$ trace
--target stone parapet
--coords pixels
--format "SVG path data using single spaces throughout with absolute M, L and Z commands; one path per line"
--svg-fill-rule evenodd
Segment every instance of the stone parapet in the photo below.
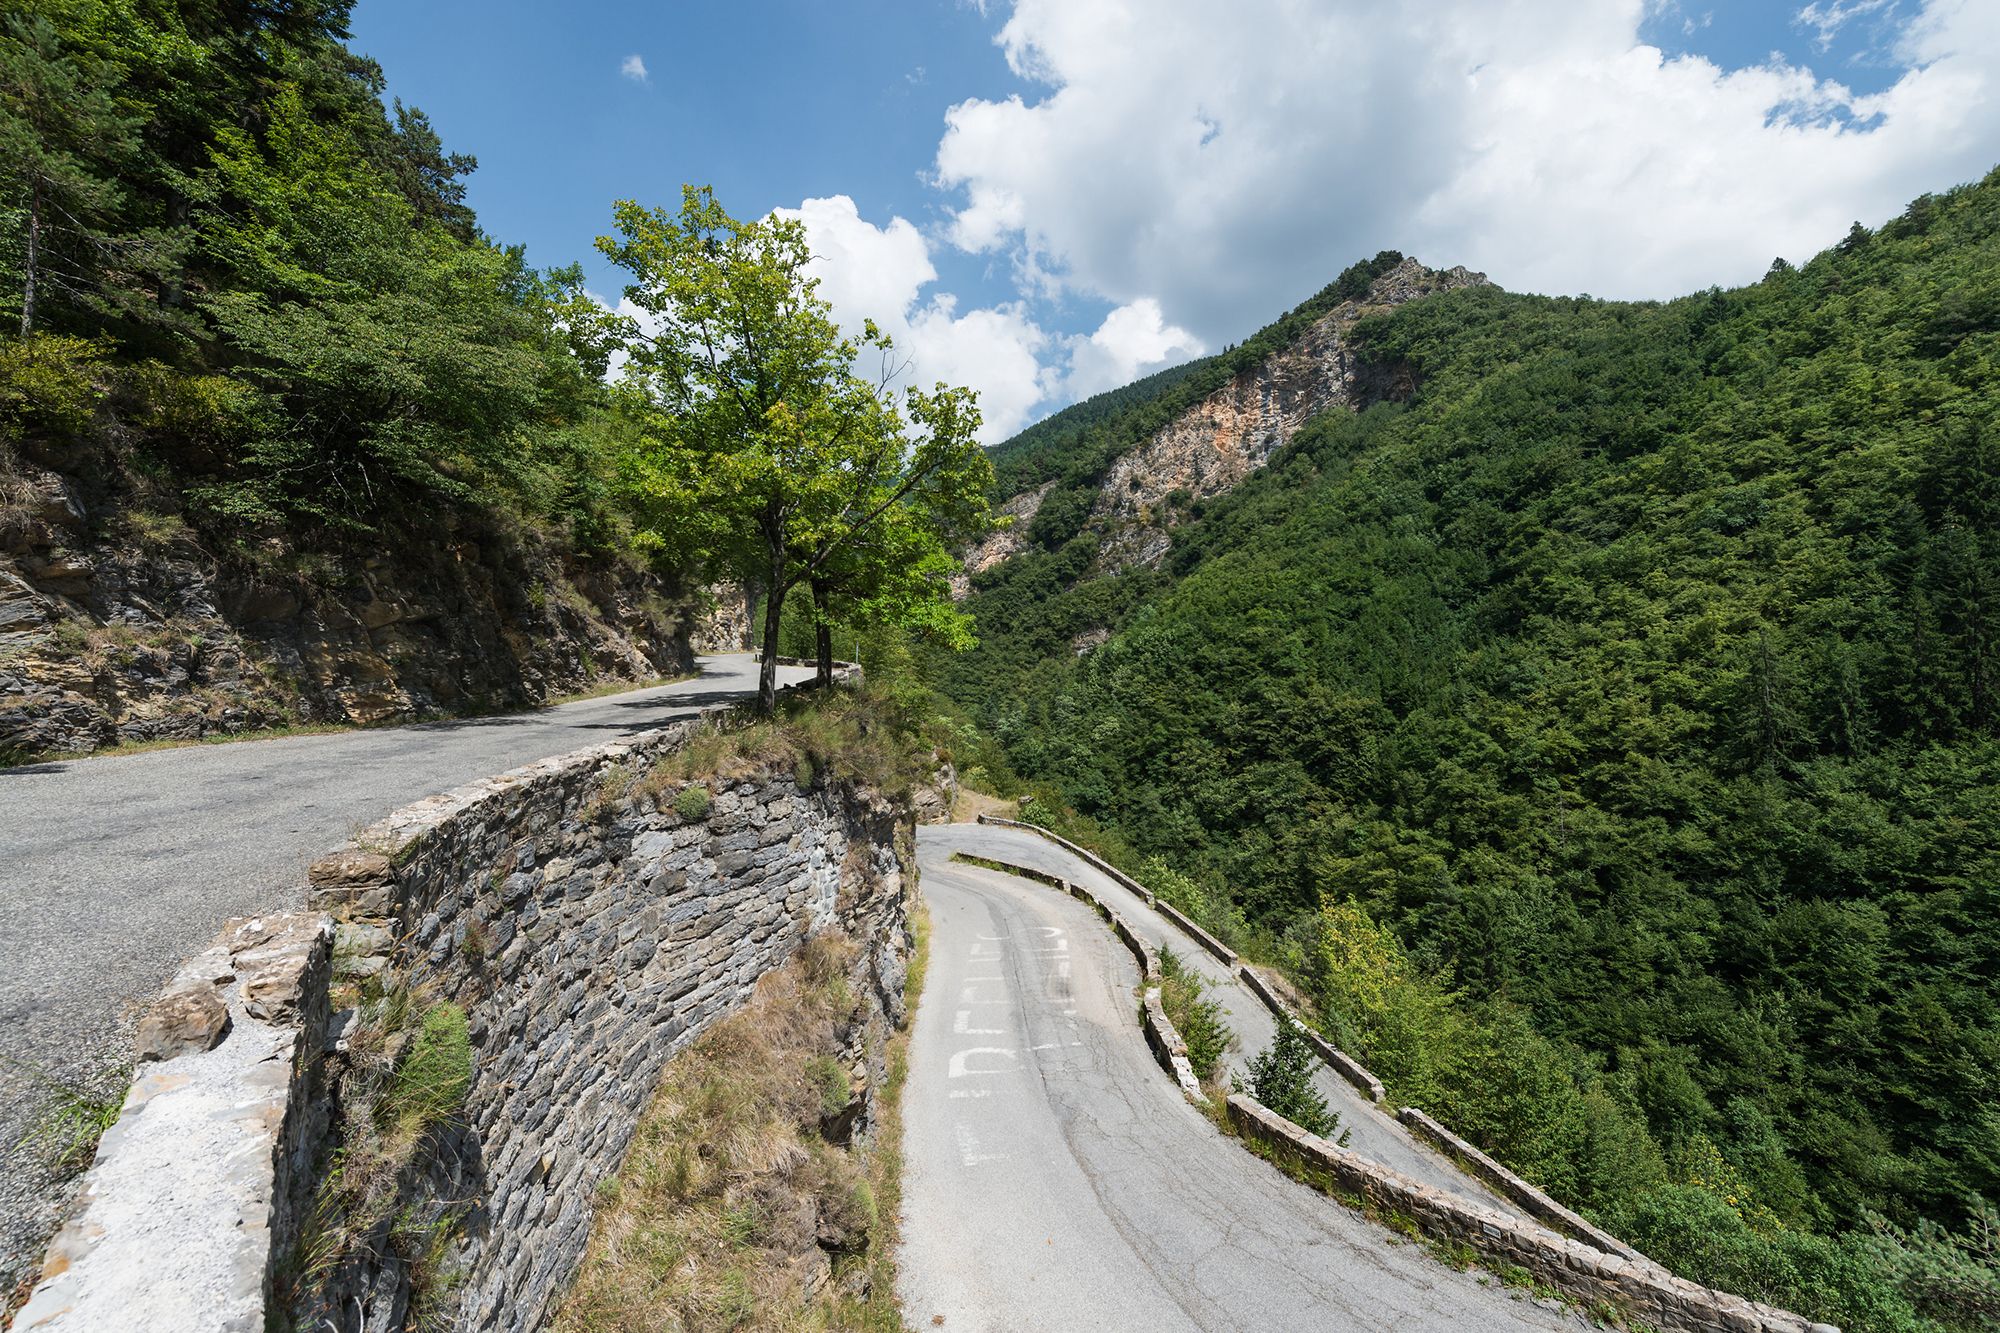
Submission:
M 1659 1329 L 1686 1333 L 1839 1333 L 1837 1328 L 1678 1278 L 1650 1263 L 1616 1255 L 1423 1184 L 1311 1134 L 1247 1096 L 1233 1093 L 1226 1102 L 1229 1118 L 1238 1131 L 1268 1154 L 1302 1164 L 1340 1193 L 1374 1211 L 1404 1221 L 1429 1238 L 1465 1247 L 1495 1267 L 1522 1269 L 1569 1298 L 1587 1305 L 1608 1304 Z

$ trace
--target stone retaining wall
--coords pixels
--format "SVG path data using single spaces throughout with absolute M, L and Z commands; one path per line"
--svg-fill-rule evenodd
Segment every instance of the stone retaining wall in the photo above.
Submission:
M 184 970 L 140 1029 L 154 1048 L 86 1180 L 82 1209 L 51 1248 L 42 1279 L 13 1328 L 85 1333 L 153 1326 L 199 1333 L 292 1327 L 341 1333 L 405 1326 L 415 1278 L 441 1327 L 534 1330 L 566 1288 L 587 1241 L 596 1187 L 616 1170 L 664 1063 L 747 997 L 759 976 L 790 959 L 809 935 L 834 922 L 871 947 L 870 970 L 882 1011 L 900 1018 L 907 938 L 901 875 L 910 813 L 866 791 L 819 783 L 801 791 L 791 772 L 694 777 L 710 794 L 703 812 L 652 768 L 694 734 L 692 722 L 543 762 L 402 808 L 311 869 L 310 911 L 236 924 Z M 407 1053 L 422 1013 L 444 1003 L 464 1010 L 472 1073 L 463 1106 L 393 1166 L 391 1207 L 341 1231 L 342 1111 Z M 382 1031 L 398 995 L 412 996 L 402 1028 Z
M 1417 1108 L 1402 1107 L 1397 1118 L 1413 1132 L 1446 1152 L 1467 1172 L 1491 1186 L 1525 1210 L 1531 1216 L 1570 1237 L 1580 1240 L 1610 1254 L 1644 1263 L 1652 1263 L 1644 1255 L 1561 1204 Z
M 1588 1305 L 1605 1303 L 1662 1329 L 1693 1333 L 1839 1333 L 1835 1327 L 1677 1278 L 1649 1263 L 1615 1255 L 1420 1183 L 1307 1132 L 1245 1095 L 1231 1094 L 1226 1105 L 1231 1122 L 1245 1137 L 1273 1155 L 1302 1165 L 1333 1189 L 1376 1211 L 1405 1220 L 1432 1239 L 1466 1247 L 1493 1267 L 1522 1269 L 1568 1297 Z

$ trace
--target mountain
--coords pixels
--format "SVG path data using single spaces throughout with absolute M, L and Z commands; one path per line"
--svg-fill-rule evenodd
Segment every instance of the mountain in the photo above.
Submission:
M 2000 1309 L 2000 1277 L 1974 1241 L 2000 1191 L 2000 458 L 2000 176 L 1915 202 L 1899 219 L 1748 287 L 1653 304 L 1525 296 L 1383 255 L 1229 353 L 996 450 L 1005 496 L 1024 517 L 969 585 L 981 646 L 938 675 L 1045 803 L 1302 983 L 1329 1032 L 1367 1057 L 1401 1100 L 1423 1105 L 1676 1269 L 1858 1328 L 1974 1327 Z

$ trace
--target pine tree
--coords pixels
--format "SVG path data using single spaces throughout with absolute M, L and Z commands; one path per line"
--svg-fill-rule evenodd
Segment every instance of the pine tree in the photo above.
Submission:
M 1339 1120 L 1311 1083 L 1316 1059 L 1303 1033 L 1294 1021 L 1280 1020 L 1273 1044 L 1250 1061 L 1249 1068 L 1253 1096 L 1263 1105 L 1312 1134 L 1325 1138 L 1334 1138 Z

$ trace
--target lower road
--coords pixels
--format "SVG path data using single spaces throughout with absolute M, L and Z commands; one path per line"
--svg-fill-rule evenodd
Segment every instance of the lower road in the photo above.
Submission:
M 65 1087 L 103 1095 L 121 1083 L 134 1015 L 179 964 L 231 917 L 301 907 L 305 866 L 375 820 L 408 802 L 544 758 L 634 734 L 756 692 L 756 661 L 739 654 L 704 658 L 695 679 L 523 713 L 432 724 L 183 748 L 0 769 L 0 1294 L 33 1262 L 54 1224 L 60 1193 L 21 1140 Z M 781 684 L 808 678 L 811 670 L 781 668 Z
M 1590 1325 L 1495 1283 L 1449 1269 L 1416 1245 L 1280 1174 L 1222 1135 L 1154 1064 L 1137 1023 L 1137 965 L 1091 909 L 1044 886 L 948 860 L 954 849 L 997 855 L 996 830 L 951 824 L 919 830 L 919 861 L 933 924 L 930 970 L 913 1035 L 906 1097 L 905 1182 L 900 1291 L 911 1326 L 952 1330 L 1353 1330 L 1580 1329 Z

